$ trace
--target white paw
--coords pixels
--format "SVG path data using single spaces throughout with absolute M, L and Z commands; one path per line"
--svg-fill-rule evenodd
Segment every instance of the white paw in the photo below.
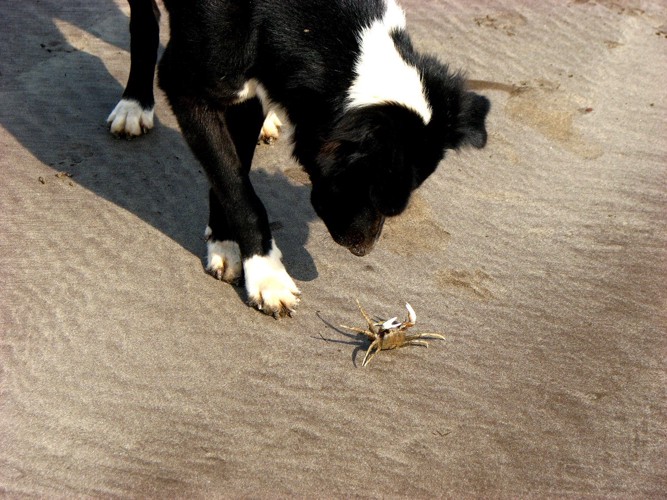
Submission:
M 267 256 L 256 255 L 244 261 L 245 283 L 249 303 L 261 311 L 277 318 L 286 315 L 291 316 L 299 302 L 300 291 L 285 269 L 281 260 L 282 254 L 274 242 L 271 250 Z
M 208 254 L 206 270 L 217 279 L 225 281 L 229 283 L 233 283 L 239 280 L 243 271 L 239 247 L 237 243 L 229 240 L 221 241 L 208 240 L 207 245 Z M 206 238 L 210 237 L 211 231 L 208 227 L 206 233 Z
M 264 121 L 261 131 L 260 136 L 260 140 L 268 144 L 272 143 L 279 138 L 279 129 L 284 125 L 280 119 L 274 111 L 269 111 Z
M 115 135 L 129 137 L 139 136 L 147 132 L 154 127 L 154 108 L 147 109 L 143 109 L 138 101 L 127 99 L 121 99 L 116 106 L 107 119 L 107 121 L 110 125 L 110 132 Z

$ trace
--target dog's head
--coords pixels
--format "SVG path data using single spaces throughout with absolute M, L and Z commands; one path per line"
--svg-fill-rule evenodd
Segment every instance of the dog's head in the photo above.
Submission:
M 362 256 L 370 251 L 380 235 L 385 218 L 400 214 L 406 208 L 411 194 L 436 168 L 448 149 L 457 149 L 468 144 L 479 149 L 485 145 L 487 136 L 484 123 L 490 104 L 486 98 L 463 89 L 463 81 L 458 77 L 451 77 L 455 82 L 436 77 L 434 85 L 425 87 L 434 113 L 428 124 L 414 111 L 398 104 L 379 104 L 348 110 L 338 122 L 319 152 L 316 171 L 310 174 L 313 186 L 311 200 L 316 212 L 323 220 L 334 240 L 356 255 Z

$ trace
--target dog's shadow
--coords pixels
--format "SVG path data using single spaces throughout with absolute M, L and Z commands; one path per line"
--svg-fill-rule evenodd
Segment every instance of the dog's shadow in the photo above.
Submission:
M 28 50 L 31 55 L 18 57 L 15 64 L 3 66 L 0 87 L 4 94 L 0 114 L 0 124 L 36 158 L 53 169 L 53 176 L 44 176 L 41 171 L 34 173 L 35 182 L 41 177 L 47 182 L 62 182 L 55 175 L 62 171 L 71 176 L 71 182 L 132 213 L 202 259 L 205 253 L 203 232 L 208 220 L 208 183 L 202 169 L 189 150 L 179 131 L 156 121 L 155 128 L 146 136 L 129 141 L 116 139 L 109 133 L 105 119 L 122 94 L 123 88 L 107 69 L 104 54 L 110 54 L 108 44 L 129 51 L 128 19 L 114 2 L 100 2 L 101 12 L 95 9 L 63 9 L 59 0 L 46 0 L 37 7 L 26 1 L 13 4 L 10 45 L 19 53 Z M 253 182 L 273 222 L 275 238 L 284 255 L 288 270 L 297 280 L 310 280 L 318 276 L 313 260 L 303 247 L 309 235 L 308 224 L 315 216 L 309 203 L 309 187 L 291 181 L 275 168 L 251 173 Z M 158 98 L 157 116 L 169 112 Z M 105 211 L 104 203 L 95 205 L 95 210 Z M 130 60 L 128 51 L 126 57 L 128 73 Z
M 267 208 L 273 237 L 283 254 L 283 260 L 287 269 L 291 276 L 300 281 L 310 281 L 315 279 L 318 275 L 315 263 L 305 247 L 309 233 L 309 222 L 315 219 L 316 215 L 310 203 L 310 189 L 309 185 L 292 182 L 283 172 L 258 169 L 251 171 L 250 176 L 255 189 Z M 272 148 L 276 146 L 257 146 L 264 148 Z

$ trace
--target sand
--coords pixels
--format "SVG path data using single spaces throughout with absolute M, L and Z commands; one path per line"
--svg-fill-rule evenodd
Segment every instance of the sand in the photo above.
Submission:
M 375 251 L 360 259 L 335 244 L 309 205 L 309 183 L 290 158 L 287 141 L 259 147 L 252 180 L 267 206 L 288 269 L 304 293 L 296 318 L 276 321 L 245 306 L 243 292 L 204 273 L 207 183 L 181 136 L 162 94 L 158 93 L 156 128 L 148 136 L 128 142 L 110 137 L 104 121 L 120 95 L 129 69 L 128 7 L 120 0 L 0 2 L 0 342 L 0 491 L 11 497 L 462 497 L 662 497 L 667 489 L 667 168 L 667 6 L 661 1 L 456 2 L 448 0 L 403 0 L 415 45 L 468 72 L 475 89 L 492 99 L 487 149 L 451 154 L 415 196 L 406 215 L 389 223 Z M 436 331 L 447 337 L 430 345 L 379 353 L 365 369 L 360 366 L 368 342 L 336 327 L 341 323 L 363 326 L 355 298 L 376 316 L 403 316 L 406 300 L 417 310 L 417 331 Z

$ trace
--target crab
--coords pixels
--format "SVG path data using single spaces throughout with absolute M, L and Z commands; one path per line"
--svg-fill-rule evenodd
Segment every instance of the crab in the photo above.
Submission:
M 407 329 L 413 326 L 416 322 L 416 313 L 409 303 L 405 303 L 408 315 L 405 321 L 399 322 L 396 317 L 383 321 L 373 321 L 363 308 L 357 299 L 357 304 L 361 313 L 368 325 L 367 329 L 364 329 L 342 325 L 340 327 L 366 336 L 371 342 L 362 362 L 364 368 L 379 350 L 389 350 L 410 345 L 417 345 L 428 347 L 428 343 L 422 339 L 439 339 L 446 340 L 443 335 L 435 333 L 408 333 Z

